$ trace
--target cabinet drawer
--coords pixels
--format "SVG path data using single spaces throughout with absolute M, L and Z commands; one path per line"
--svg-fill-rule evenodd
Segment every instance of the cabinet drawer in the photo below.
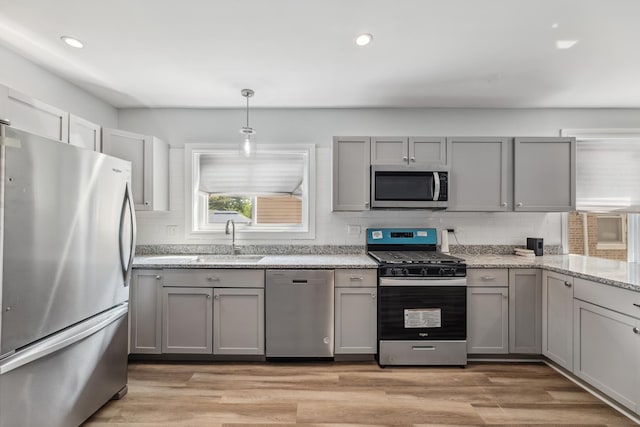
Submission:
M 581 300 L 622 313 L 636 318 L 640 318 L 640 293 L 633 291 L 603 284 L 579 278 L 574 278 L 574 297 Z
M 470 286 L 499 287 L 508 287 L 509 282 L 508 277 L 508 269 L 467 269 L 467 285 Z
M 170 269 L 163 272 L 163 286 L 168 287 L 217 287 L 252 288 L 264 288 L 264 270 L 259 269 Z
M 377 284 L 377 269 L 335 269 L 335 287 L 375 287 Z

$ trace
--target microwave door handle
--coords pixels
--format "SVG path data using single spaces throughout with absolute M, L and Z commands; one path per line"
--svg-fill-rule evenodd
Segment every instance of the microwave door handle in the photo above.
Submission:
M 437 172 L 433 172 L 434 184 L 434 190 L 433 195 L 434 193 L 433 201 L 437 201 L 439 200 L 440 192 L 440 184 L 439 173 Z

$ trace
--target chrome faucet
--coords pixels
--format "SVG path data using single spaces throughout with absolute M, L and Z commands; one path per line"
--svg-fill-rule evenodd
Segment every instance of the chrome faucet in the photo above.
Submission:
M 239 254 L 239 250 L 235 245 L 235 223 L 232 219 L 228 219 L 226 223 L 225 230 L 225 235 L 232 234 L 232 247 L 231 247 L 233 256 L 234 255 Z M 231 224 L 231 231 L 230 231 L 229 227 Z

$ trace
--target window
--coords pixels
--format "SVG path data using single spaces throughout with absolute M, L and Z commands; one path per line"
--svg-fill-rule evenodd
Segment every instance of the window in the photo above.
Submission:
M 313 186 L 311 181 L 315 162 L 313 145 L 278 146 L 263 146 L 254 156 L 244 157 L 235 146 L 231 147 L 200 144 L 185 144 L 186 174 L 191 178 L 188 182 L 188 193 L 191 199 L 188 203 L 188 228 L 192 235 L 204 235 L 223 231 L 227 220 L 233 220 L 238 231 L 253 233 L 252 237 L 260 238 L 259 233 L 269 233 L 268 238 L 275 238 L 278 232 L 285 238 L 313 238 L 313 218 L 311 206 Z
M 597 226 L 597 249 L 627 249 L 626 242 L 626 214 L 610 215 L 604 215 L 600 214 L 596 216 Z

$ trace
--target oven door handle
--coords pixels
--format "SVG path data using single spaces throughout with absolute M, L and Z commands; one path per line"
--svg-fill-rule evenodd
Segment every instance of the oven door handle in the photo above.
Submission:
M 467 286 L 467 281 L 466 277 L 454 278 L 437 278 L 433 279 L 425 278 L 417 279 L 395 278 L 380 277 L 379 282 L 380 286 L 393 286 L 397 287 L 404 286 L 420 286 L 424 287 L 443 286 Z
M 439 200 L 440 192 L 440 182 L 439 173 L 437 172 L 433 172 L 434 186 L 434 193 L 433 201 L 437 201 Z

